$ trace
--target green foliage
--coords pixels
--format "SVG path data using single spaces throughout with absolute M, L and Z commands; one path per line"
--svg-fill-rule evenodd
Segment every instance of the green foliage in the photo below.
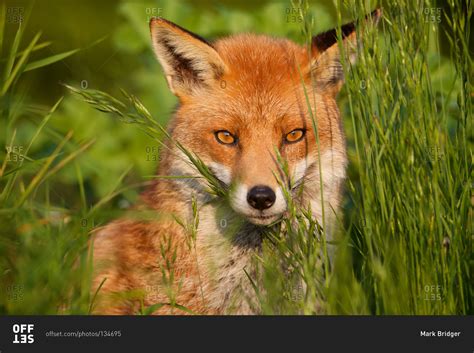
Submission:
M 472 221 L 471 217 L 472 169 L 472 83 L 466 74 L 473 69 L 468 47 L 469 31 L 465 16 L 472 16 L 472 5 L 451 2 L 443 11 L 441 22 L 448 18 L 446 31 L 454 37 L 452 55 L 454 75 L 434 78 L 431 73 L 440 71 L 450 64 L 440 57 L 438 41 L 439 24 L 427 16 L 420 21 L 419 13 L 438 12 L 436 5 L 429 3 L 398 2 L 386 1 L 381 35 L 369 26 L 360 27 L 358 33 L 364 43 L 358 50 L 358 65 L 346 68 L 351 78 L 346 86 L 354 136 L 353 158 L 358 166 L 357 177 L 350 180 L 350 197 L 353 204 L 351 240 L 356 263 L 355 272 L 359 282 L 347 285 L 364 289 L 371 312 L 378 314 L 466 314 L 472 311 L 472 292 L 469 266 L 472 247 Z M 349 300 L 335 291 L 328 295 L 342 304 L 332 310 L 336 313 L 346 313 L 343 304 Z M 354 9 L 354 17 L 361 17 L 364 7 L 356 2 L 350 8 Z M 436 55 L 430 51 L 430 42 L 435 44 L 434 48 Z M 334 272 L 336 281 L 340 272 L 337 267 Z M 466 6 L 469 11 L 463 13 L 460 9 Z

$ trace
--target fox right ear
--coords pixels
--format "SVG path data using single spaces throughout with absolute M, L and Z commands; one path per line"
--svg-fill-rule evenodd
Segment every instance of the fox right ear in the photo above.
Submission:
M 332 92 L 336 95 L 342 85 L 343 79 L 343 68 L 341 62 L 341 54 L 337 39 L 337 31 L 334 29 L 312 37 L 312 55 L 313 59 L 310 71 L 316 79 L 316 84 L 318 88 L 327 92 Z M 349 23 L 344 25 L 340 28 L 342 37 L 342 43 L 345 48 L 345 53 L 352 64 L 356 60 L 356 46 L 358 41 L 356 37 L 356 23 Z M 364 21 L 376 25 L 381 17 L 381 9 L 377 9 L 365 17 Z
M 215 49 L 206 41 L 202 38 L 184 29 L 173 23 L 162 18 L 152 18 L 150 22 L 150 29 L 154 51 L 164 71 L 170 89 L 174 94 L 180 98 L 191 95 L 199 89 L 213 85 L 223 74 L 226 70 L 226 66 Z

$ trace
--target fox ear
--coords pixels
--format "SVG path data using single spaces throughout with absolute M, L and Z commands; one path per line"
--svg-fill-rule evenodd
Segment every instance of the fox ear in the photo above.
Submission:
M 192 94 L 199 89 L 213 84 L 226 70 L 226 66 L 215 49 L 207 42 L 202 38 L 184 29 L 173 23 L 162 18 L 152 18 L 150 22 L 150 28 L 153 46 L 155 54 L 163 69 L 170 89 L 175 95 L 181 98 Z
M 312 58 L 311 67 L 311 73 L 315 79 L 315 83 L 317 88 L 337 94 L 341 87 L 344 79 L 343 69 L 340 56 L 341 56 L 339 45 L 337 41 L 337 32 L 335 28 L 331 30 L 312 37 L 311 54 Z M 357 42 L 356 35 L 356 22 L 346 24 L 341 27 L 341 32 L 344 50 L 348 59 L 351 63 L 355 63 Z M 377 9 L 365 17 L 365 21 L 372 22 L 376 25 L 381 17 L 381 10 Z

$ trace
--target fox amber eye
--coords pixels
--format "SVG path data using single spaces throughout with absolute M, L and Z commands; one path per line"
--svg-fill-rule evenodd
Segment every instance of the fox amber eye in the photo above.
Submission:
M 215 132 L 215 136 L 218 142 L 224 144 L 229 145 L 233 144 L 238 140 L 228 131 L 224 130 L 220 130 L 220 131 Z
M 285 136 L 285 141 L 291 143 L 297 142 L 301 140 L 303 138 L 305 134 L 305 130 L 301 129 L 296 129 L 292 131 Z

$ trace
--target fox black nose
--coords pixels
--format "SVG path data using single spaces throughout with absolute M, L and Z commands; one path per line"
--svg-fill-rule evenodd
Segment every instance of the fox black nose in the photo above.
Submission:
M 262 185 L 257 185 L 250 189 L 247 195 L 247 200 L 250 205 L 255 209 L 262 210 L 270 208 L 274 203 L 276 199 L 276 196 L 274 192 L 270 187 Z

